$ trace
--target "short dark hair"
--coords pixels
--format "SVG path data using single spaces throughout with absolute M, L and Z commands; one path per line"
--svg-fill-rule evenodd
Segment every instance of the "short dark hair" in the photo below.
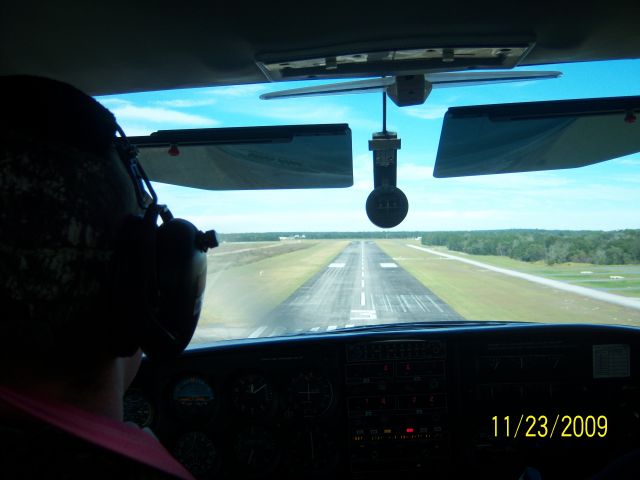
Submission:
M 44 78 L 27 76 L 0 77 L 0 255 L 0 360 L 19 357 L 47 363 L 83 355 L 97 358 L 109 354 L 103 339 L 108 338 L 109 295 L 113 261 L 119 232 L 126 216 L 137 211 L 132 184 L 123 166 L 115 157 L 113 146 L 117 126 L 114 116 L 97 101 L 68 84 Z

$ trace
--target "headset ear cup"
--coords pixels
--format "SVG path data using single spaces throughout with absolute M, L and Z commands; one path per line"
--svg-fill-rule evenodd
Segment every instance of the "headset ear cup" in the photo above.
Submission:
M 196 227 L 186 220 L 172 219 L 157 228 L 155 251 L 156 259 L 156 277 L 157 295 L 151 308 L 152 325 L 146 325 L 142 345 L 143 351 L 151 358 L 168 358 L 176 355 L 183 351 L 189 343 L 195 331 L 200 314 L 206 279 L 207 262 L 206 253 L 197 247 L 197 237 L 199 233 Z

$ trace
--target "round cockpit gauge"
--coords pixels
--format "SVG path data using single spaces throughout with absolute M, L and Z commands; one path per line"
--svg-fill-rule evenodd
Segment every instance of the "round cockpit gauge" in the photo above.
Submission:
M 177 415 L 184 420 L 203 419 L 211 415 L 215 404 L 215 395 L 213 389 L 206 381 L 199 377 L 195 376 L 191 376 L 182 379 L 174 386 L 172 398 L 174 407 Z
M 250 474 L 260 476 L 265 476 L 274 470 L 279 461 L 279 450 L 278 445 L 273 435 L 265 428 L 258 426 L 252 426 L 238 433 L 235 445 L 235 452 L 236 460 L 240 467 Z
M 213 441 L 204 433 L 195 431 L 184 434 L 177 439 L 173 452 L 177 460 L 189 470 L 195 477 L 200 478 L 208 477 L 213 474 L 217 463 L 217 454 Z
M 325 431 L 319 428 L 304 428 L 291 437 L 291 448 L 294 464 L 298 470 L 307 471 L 316 471 L 326 469 L 335 465 L 338 460 L 338 448 L 333 438 Z
M 290 407 L 295 416 L 310 417 L 315 417 L 324 414 L 329 408 L 333 400 L 333 391 L 331 383 L 328 379 L 324 377 L 311 372 L 304 372 L 294 377 L 289 386 L 289 395 Z
M 275 404 L 273 388 L 269 382 L 261 374 L 247 374 L 236 379 L 232 386 L 232 402 L 235 409 L 241 413 L 247 415 L 254 417 L 262 417 L 267 416 L 273 412 Z
M 127 390 L 123 399 L 123 418 L 125 422 L 133 422 L 141 428 L 150 426 L 154 417 L 154 409 L 151 403 L 145 395 L 140 390 Z

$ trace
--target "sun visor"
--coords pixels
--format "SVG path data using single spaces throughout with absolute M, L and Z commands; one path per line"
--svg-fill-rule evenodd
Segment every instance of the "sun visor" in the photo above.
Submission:
M 433 175 L 439 178 L 521 172 L 574 168 L 605 161 L 640 151 L 640 121 L 635 120 L 640 112 L 640 96 L 607 98 L 449 108 L 445 116 Z
M 148 136 L 130 137 L 129 141 L 139 149 L 139 160 L 148 176 L 152 181 L 208 190 L 243 190 L 333 188 L 349 187 L 353 185 L 353 167 L 351 131 L 347 124 L 329 124 L 325 125 L 306 125 L 158 131 Z

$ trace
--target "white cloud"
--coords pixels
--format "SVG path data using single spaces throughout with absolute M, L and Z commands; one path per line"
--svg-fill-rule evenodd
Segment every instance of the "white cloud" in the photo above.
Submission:
M 179 108 L 186 108 L 206 106 L 212 105 L 216 104 L 218 100 L 214 98 L 207 99 L 185 99 L 163 100 L 158 101 L 154 102 L 154 104 L 166 107 Z
M 504 212 L 496 210 L 441 210 L 427 211 L 421 210 L 423 211 L 417 211 L 412 215 L 414 219 L 431 220 L 441 220 L 445 219 L 454 220 L 473 220 L 496 219 L 504 216 Z
M 436 105 L 429 105 L 427 100 L 427 104 L 421 106 L 415 107 L 407 107 L 402 109 L 403 112 L 411 116 L 427 120 L 438 120 L 443 118 L 448 109 L 448 106 Z
M 254 96 L 265 89 L 265 85 L 255 84 L 251 84 L 247 85 L 243 85 L 219 87 L 215 87 L 201 91 L 201 93 L 227 97 L 243 97 Z
M 348 226 L 347 230 L 372 230 L 376 228 L 368 221 L 363 205 L 352 205 L 350 210 L 322 211 L 313 212 L 311 221 L 307 212 L 271 212 L 265 215 L 263 212 L 231 214 L 193 215 L 187 218 L 201 229 L 209 229 L 214 228 L 219 232 L 225 233 L 255 231 L 336 231 L 336 224 Z
M 372 153 L 368 152 L 369 153 L 362 153 L 355 155 L 353 159 L 354 165 L 360 165 L 358 166 L 366 165 L 370 165 L 372 161 Z
M 381 131 L 381 120 L 373 120 L 360 117 L 350 117 L 342 121 L 348 123 L 349 123 L 350 127 L 354 127 L 360 129 L 364 129 L 372 133 Z M 398 129 L 389 123 L 387 126 L 388 130 L 397 131 Z
M 618 182 L 636 183 L 640 183 L 640 174 L 637 174 L 633 173 L 635 174 L 629 174 L 613 175 L 609 178 L 613 181 Z
M 380 122 L 355 115 L 349 107 L 336 103 L 313 99 L 283 99 L 285 100 L 262 101 L 257 105 L 248 103 L 238 104 L 233 107 L 233 111 L 248 113 L 257 117 L 266 118 L 283 122 L 299 124 L 322 123 L 348 123 L 352 128 L 365 129 L 372 132 L 380 130 Z
M 539 80 L 527 80 L 526 81 L 522 81 L 500 82 L 494 82 L 497 83 L 501 83 L 501 88 L 507 87 L 518 88 L 527 87 L 531 85 L 535 85 Z M 546 80 L 548 79 L 543 79 Z
M 123 125 L 124 131 L 128 137 L 139 136 L 146 136 L 158 130 L 157 126 L 145 125 L 141 125 L 137 124 L 127 123 L 125 128 Z
M 117 106 L 129 105 L 132 103 L 131 102 L 123 99 L 117 98 L 98 98 L 95 100 L 97 100 L 103 105 L 108 108 L 114 107 Z
M 398 170 L 397 175 L 399 184 L 403 181 L 416 181 L 433 180 L 433 166 L 427 166 L 411 164 L 402 164 L 398 166 Z
M 445 182 L 452 185 L 461 184 L 468 186 L 490 188 L 498 191 L 506 189 L 511 190 L 521 190 L 525 188 L 542 188 L 565 187 L 575 182 L 568 179 L 556 176 L 552 173 L 540 172 L 528 172 L 522 173 L 487 175 L 473 176 L 445 179 L 438 179 L 444 184 Z
M 631 166 L 640 166 L 640 158 L 636 159 L 637 158 L 622 158 L 624 159 L 612 160 L 611 163 L 614 163 L 618 165 Z
M 143 121 L 158 124 L 164 123 L 174 125 L 200 127 L 209 127 L 217 125 L 221 123 L 216 120 L 205 117 L 163 108 L 147 107 L 141 107 L 130 104 L 121 104 L 123 105 L 111 109 L 112 112 L 120 122 L 124 123 L 129 122 L 138 122 Z
M 348 107 L 333 105 L 319 105 L 309 108 L 309 105 L 302 104 L 296 105 L 275 105 L 271 108 L 267 108 L 254 113 L 262 117 L 307 123 L 311 122 L 318 123 L 340 123 L 345 121 L 350 112 Z

